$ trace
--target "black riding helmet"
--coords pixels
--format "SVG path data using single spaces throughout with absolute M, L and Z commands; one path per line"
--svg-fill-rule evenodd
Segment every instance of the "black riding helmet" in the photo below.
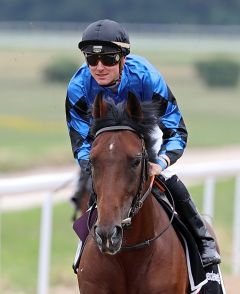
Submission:
M 95 53 L 114 53 L 121 52 L 125 56 L 130 53 L 130 44 L 129 37 L 127 33 L 123 27 L 118 23 L 112 20 L 104 19 L 105 20 L 100 20 L 93 23 L 88 26 L 83 33 L 82 37 L 82 41 L 78 45 L 79 49 L 84 53 L 92 54 Z

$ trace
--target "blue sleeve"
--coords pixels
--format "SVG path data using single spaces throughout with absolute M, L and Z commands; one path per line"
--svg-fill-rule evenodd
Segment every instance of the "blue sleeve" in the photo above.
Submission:
M 161 107 L 161 114 L 159 122 L 159 126 L 163 133 L 162 142 L 161 148 L 158 153 L 158 156 L 167 156 L 169 159 L 168 165 L 175 163 L 182 155 L 186 146 L 187 140 L 187 130 L 176 100 L 174 96 L 165 82 L 162 76 L 158 72 L 154 72 L 151 79 L 152 83 L 152 87 L 153 91 L 152 98 L 160 101 Z
M 77 84 L 73 82 L 70 82 L 67 92 L 66 102 L 65 107 L 66 105 L 66 112 L 67 124 L 74 156 L 78 161 L 83 160 L 88 160 L 91 146 L 91 137 L 89 133 L 90 127 L 90 116 L 87 102 L 85 96 L 84 89 L 81 84 Z

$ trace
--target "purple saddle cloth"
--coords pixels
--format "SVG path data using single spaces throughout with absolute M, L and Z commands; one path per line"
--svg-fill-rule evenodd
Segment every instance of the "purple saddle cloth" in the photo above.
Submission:
M 97 209 L 95 208 L 92 210 L 90 209 L 80 216 L 73 224 L 73 228 L 75 232 L 83 243 L 84 243 L 89 233 L 89 229 L 90 231 L 97 218 Z

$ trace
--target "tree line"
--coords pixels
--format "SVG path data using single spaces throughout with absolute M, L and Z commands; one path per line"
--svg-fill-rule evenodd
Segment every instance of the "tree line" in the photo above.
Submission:
M 182 24 L 235 25 L 240 24 L 239 10 L 240 12 L 240 0 L 172 0 L 168 1 L 164 0 L 102 0 L 98 1 L 94 0 L 6 0 L 0 0 L 0 21 L 48 21 L 79 22 L 91 22 L 98 19 L 109 18 L 122 22 L 135 23 Z

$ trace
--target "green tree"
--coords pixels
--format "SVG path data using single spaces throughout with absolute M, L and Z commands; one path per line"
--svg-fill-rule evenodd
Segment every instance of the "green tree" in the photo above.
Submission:
M 100 1 L 92 0 L 40 0 L 0 0 L 0 21 L 14 21 L 18 20 L 31 21 L 56 21 L 89 22 L 103 18 L 111 18 L 122 22 L 143 23 L 161 23 L 184 24 L 240 24 L 240 19 L 239 15 L 240 7 L 240 0 L 213 0 L 209 1 L 195 0 L 173 0 L 169 1 L 163 0 L 104 0 Z

